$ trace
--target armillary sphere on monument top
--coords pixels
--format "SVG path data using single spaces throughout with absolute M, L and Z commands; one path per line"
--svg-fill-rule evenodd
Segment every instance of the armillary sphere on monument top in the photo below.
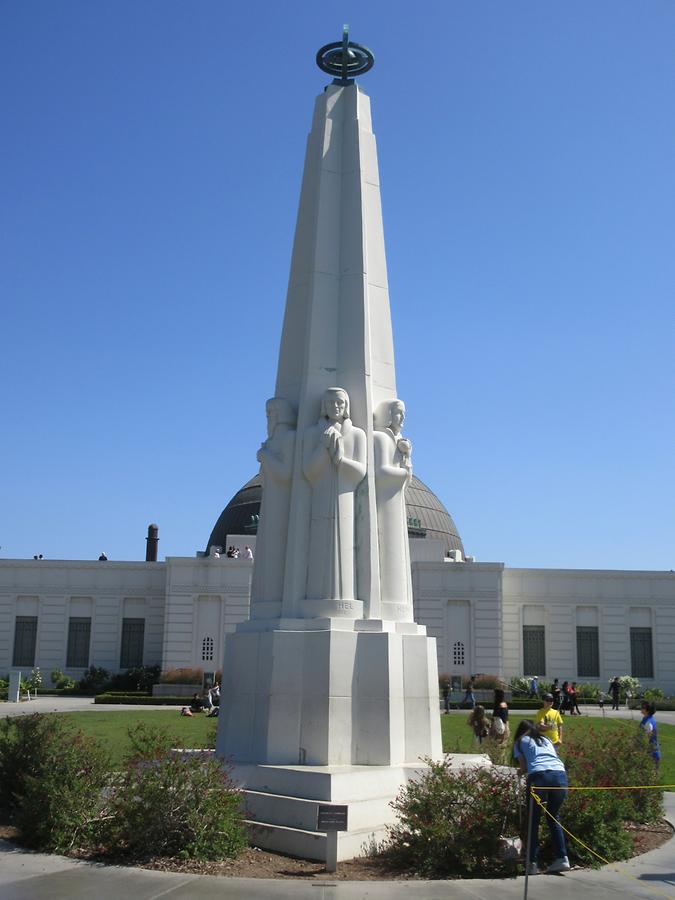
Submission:
M 374 55 L 369 49 L 359 44 L 349 41 L 349 26 L 345 25 L 343 31 L 343 38 L 341 42 L 330 43 L 320 48 L 316 55 L 316 63 L 321 70 L 336 77 L 333 83 L 342 84 L 349 84 L 354 76 L 363 74 L 371 69 L 374 64 Z

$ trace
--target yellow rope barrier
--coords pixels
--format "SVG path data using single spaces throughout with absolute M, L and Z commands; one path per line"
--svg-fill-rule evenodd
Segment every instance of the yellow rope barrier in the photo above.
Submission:
M 550 791 L 558 790 L 575 791 L 596 791 L 619 790 L 642 790 L 655 789 L 664 790 L 671 789 L 675 790 L 675 785 L 647 784 L 649 785 L 625 786 L 586 786 L 546 787 L 545 790 Z
M 662 788 L 675 787 L 675 785 L 647 785 L 643 786 L 621 787 L 578 787 L 568 788 L 562 787 L 530 788 L 534 800 L 548 816 L 556 822 L 566 834 L 592 854 L 603 863 L 609 866 L 616 872 L 626 878 L 637 882 L 644 888 L 670 900 L 675 900 L 675 895 L 668 894 L 630 874 L 619 869 L 615 865 L 588 846 L 585 842 L 573 834 L 550 812 L 537 793 L 537 789 L 548 790 L 641 790 L 645 788 Z

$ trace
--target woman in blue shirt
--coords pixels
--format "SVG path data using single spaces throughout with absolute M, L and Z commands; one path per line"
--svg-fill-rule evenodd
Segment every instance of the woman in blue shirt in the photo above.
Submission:
M 553 863 L 547 868 L 547 873 L 560 873 L 570 870 L 563 831 L 559 823 L 559 811 L 567 795 L 567 777 L 564 765 L 551 742 L 543 736 L 535 724 L 529 720 L 523 720 L 518 726 L 515 736 L 513 748 L 513 756 L 518 762 L 522 773 L 527 774 L 527 793 L 529 798 L 531 786 L 536 788 L 537 795 L 545 804 L 550 815 L 545 816 L 550 832 L 556 857 Z M 538 833 L 542 807 L 534 800 L 532 812 L 530 856 L 527 864 L 529 876 L 539 874 L 537 863 L 539 847 Z

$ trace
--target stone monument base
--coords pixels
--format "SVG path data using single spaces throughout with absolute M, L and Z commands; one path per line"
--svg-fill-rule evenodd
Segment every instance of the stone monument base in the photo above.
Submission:
M 395 766 L 325 766 L 235 765 L 231 774 L 234 781 L 244 790 L 246 815 L 252 844 L 261 848 L 321 862 L 330 858 L 328 834 L 317 830 L 318 806 L 324 804 L 346 805 L 348 809 L 348 831 L 337 833 L 337 862 L 362 855 L 386 837 L 386 826 L 394 823 L 396 816 L 391 804 L 403 786 L 426 772 L 428 767 L 420 763 Z M 452 768 L 489 765 L 487 757 L 476 754 L 452 755 Z
M 442 754 L 435 641 L 427 636 L 424 628 L 412 622 L 398 623 L 376 620 L 337 618 L 254 620 L 238 625 L 235 634 L 227 635 L 216 748 L 219 756 L 237 765 L 244 764 L 294 766 L 387 766 L 416 765 L 422 757 L 437 758 Z

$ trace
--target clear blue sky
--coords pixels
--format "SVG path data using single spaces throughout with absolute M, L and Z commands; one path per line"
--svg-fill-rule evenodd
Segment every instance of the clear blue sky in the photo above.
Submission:
M 0 556 L 66 558 L 143 559 L 147 523 L 160 524 L 160 555 L 194 555 L 229 498 L 257 469 L 254 455 L 264 434 L 264 400 L 272 394 L 302 167 L 313 102 L 329 79 L 314 66 L 314 53 L 350 22 L 352 38 L 373 48 L 376 67 L 360 81 L 371 98 L 378 145 L 399 391 L 405 400 L 417 474 L 438 494 L 456 521 L 468 552 L 515 566 L 675 569 L 675 427 L 673 423 L 675 308 L 675 4 L 670 0 L 431 2 L 179 2 L 175 0 L 6 0 L 1 6 L 2 161 L 1 320 Z

